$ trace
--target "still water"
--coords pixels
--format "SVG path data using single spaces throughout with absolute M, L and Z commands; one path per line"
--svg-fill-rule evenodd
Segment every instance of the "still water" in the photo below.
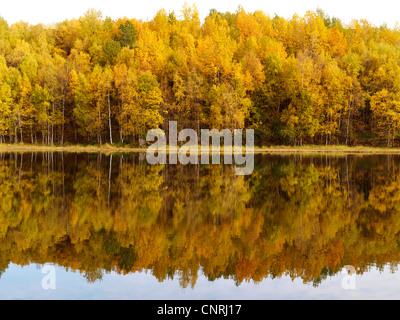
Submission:
M 236 176 L 233 165 L 148 165 L 144 154 L 23 153 L 0 153 L 0 299 L 382 299 L 400 299 L 400 272 L 396 271 L 400 260 L 400 157 L 396 155 L 369 156 L 351 155 L 336 156 L 322 155 L 256 155 L 254 173 L 248 176 Z

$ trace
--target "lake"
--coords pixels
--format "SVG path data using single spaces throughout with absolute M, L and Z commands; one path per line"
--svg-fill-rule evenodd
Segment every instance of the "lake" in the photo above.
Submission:
M 0 299 L 360 299 L 400 299 L 400 274 L 397 270 L 400 259 L 400 157 L 396 155 L 282 155 L 256 154 L 254 172 L 248 176 L 236 176 L 233 165 L 149 165 L 144 154 L 57 153 L 0 153 Z

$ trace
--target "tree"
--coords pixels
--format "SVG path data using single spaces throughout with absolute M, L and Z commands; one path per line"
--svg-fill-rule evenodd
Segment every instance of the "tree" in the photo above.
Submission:
M 399 93 L 390 93 L 385 88 L 374 95 L 371 100 L 371 109 L 377 122 L 378 129 L 382 135 L 387 137 L 387 147 L 391 146 L 390 145 L 390 140 L 394 139 L 400 127 L 400 98 Z
M 107 39 L 103 47 L 104 60 L 108 63 L 112 65 L 115 63 L 115 59 L 116 59 L 121 50 L 121 46 L 119 42 L 109 39 Z
M 11 90 L 10 86 L 6 83 L 2 83 L 0 89 L 0 143 L 5 143 L 5 135 L 6 137 L 9 133 L 10 129 L 10 124 L 9 120 L 10 120 L 12 100 L 11 95 Z
M 137 32 L 133 24 L 130 20 L 126 20 L 126 22 L 125 23 L 121 23 L 118 28 L 119 32 L 115 37 L 116 41 L 119 42 L 119 43 L 122 48 L 125 47 L 133 48 L 133 46 L 136 40 L 137 36 Z
M 41 132 L 42 139 L 42 143 L 50 144 L 50 132 L 49 125 L 50 109 L 52 101 L 51 95 L 47 87 L 43 87 L 37 84 L 36 84 L 32 91 L 32 96 L 31 100 L 34 107 L 34 112 L 35 116 L 34 120 Z
M 78 82 L 76 86 L 74 101 L 75 99 L 75 108 L 73 109 L 74 117 L 79 129 L 79 133 L 84 136 L 86 136 L 89 142 L 90 135 L 93 133 L 94 129 L 95 116 L 91 104 L 90 87 L 89 82 L 83 74 L 79 74 L 78 78 Z
M 156 128 L 162 123 L 162 118 L 159 110 L 160 106 L 163 101 L 161 90 L 159 89 L 159 85 L 155 76 L 151 75 L 147 73 L 143 73 L 138 76 L 138 98 L 137 102 L 139 108 L 135 112 L 139 115 L 136 117 L 131 117 L 131 122 L 137 129 L 137 133 L 141 135 L 145 135 L 147 131 L 151 129 Z
M 110 143 L 113 144 L 112 131 L 112 120 L 111 101 L 111 97 L 113 89 L 112 83 L 113 77 L 112 71 L 110 67 L 106 66 L 103 72 L 103 78 L 101 84 L 103 95 L 107 102 L 108 112 L 108 117 L 109 135 Z

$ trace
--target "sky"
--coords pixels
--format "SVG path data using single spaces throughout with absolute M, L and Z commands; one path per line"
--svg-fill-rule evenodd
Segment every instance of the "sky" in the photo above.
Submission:
M 0 0 L 0 16 L 10 24 L 23 20 L 31 24 L 50 24 L 82 16 L 88 9 L 92 8 L 101 11 L 104 17 L 108 16 L 114 19 L 124 17 L 146 20 L 151 20 L 159 9 L 164 8 L 167 12 L 174 11 L 179 14 L 185 0 L 146 0 L 142 1 L 132 0 L 70 0 L 66 1 L 44 0 Z M 228 11 L 235 12 L 240 4 L 248 13 L 260 9 L 271 16 L 278 15 L 290 19 L 296 13 L 301 16 L 308 11 L 315 11 L 318 7 L 331 16 L 340 18 L 344 24 L 349 24 L 354 19 L 366 19 L 375 26 L 379 26 L 385 23 L 390 27 L 394 27 L 400 19 L 400 0 L 381 0 L 377 1 L 363 0 L 285 0 L 221 0 L 217 1 L 207 0 L 196 1 L 186 0 L 189 5 L 195 4 L 199 10 L 200 18 L 204 19 L 208 14 L 210 9 L 216 9 L 222 12 Z
M 182 300 L 241 300 L 245 299 L 256 300 L 293 300 L 316 300 L 320 299 L 329 300 L 400 300 L 399 284 L 400 280 L 400 273 L 391 271 L 390 266 L 385 266 L 382 271 L 374 267 L 360 275 L 354 275 L 354 289 L 344 289 L 343 282 L 348 273 L 344 270 L 322 281 L 318 287 L 313 287 L 311 283 L 304 284 L 300 277 L 293 280 L 287 275 L 275 279 L 267 278 L 257 284 L 251 281 L 242 283 L 236 287 L 234 280 L 220 278 L 210 282 L 200 271 L 194 288 L 188 287 L 184 289 L 180 287 L 178 274 L 173 280 L 158 281 L 150 272 L 140 272 L 121 275 L 114 272 L 103 275 L 103 280 L 90 283 L 78 272 L 67 271 L 62 267 L 55 266 L 55 290 L 46 290 L 42 288 L 43 279 L 48 273 L 42 273 L 42 266 L 34 264 L 22 267 L 11 263 L 0 279 L 0 300 L 14 299 L 31 300 L 48 299 L 57 300 L 61 299 L 68 300 L 99 300 L 124 299 L 135 300 L 139 299 L 152 300 L 163 300 L 167 299 Z

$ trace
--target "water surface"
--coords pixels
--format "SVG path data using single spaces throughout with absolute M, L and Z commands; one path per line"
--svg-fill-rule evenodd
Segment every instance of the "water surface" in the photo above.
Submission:
M 256 155 L 254 173 L 249 176 L 236 176 L 233 165 L 148 165 L 144 154 L 28 153 L 0 153 L 0 299 L 287 299 L 400 298 L 398 264 L 400 260 L 400 158 L 396 155 L 373 156 L 285 155 Z M 41 285 L 46 274 L 42 273 L 44 265 L 54 267 L 56 289 L 47 289 Z M 345 266 L 352 266 L 357 273 L 352 276 L 356 287 L 352 290 L 344 290 Z

